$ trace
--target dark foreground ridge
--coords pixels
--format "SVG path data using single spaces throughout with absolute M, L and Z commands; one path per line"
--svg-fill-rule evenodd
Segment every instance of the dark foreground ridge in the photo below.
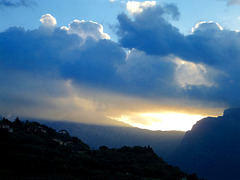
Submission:
M 129 147 L 125 146 L 121 148 L 114 148 L 110 149 L 106 146 L 102 146 L 97 150 L 90 150 L 89 146 L 76 137 L 71 137 L 66 129 L 58 132 L 50 127 L 34 122 L 21 122 L 18 118 L 13 122 L 12 122 L 4 118 L 0 122 L 0 175 L 0 179 L 85 179 L 148 179 L 171 180 L 196 180 L 198 179 L 195 174 L 189 175 L 181 171 L 177 168 L 169 165 L 155 154 L 151 147 L 139 147 L 141 146 Z

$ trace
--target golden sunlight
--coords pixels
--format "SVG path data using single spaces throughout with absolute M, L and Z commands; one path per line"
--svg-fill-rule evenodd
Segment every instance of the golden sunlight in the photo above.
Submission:
M 158 130 L 168 131 L 173 130 L 182 131 L 186 131 L 190 130 L 195 123 L 199 120 L 205 117 L 200 115 L 195 115 L 180 113 L 169 112 L 165 112 L 163 113 L 140 113 L 126 116 L 116 117 L 111 117 L 109 118 L 114 119 L 128 124 L 134 127 L 137 127 L 143 129 L 147 129 L 155 131 Z

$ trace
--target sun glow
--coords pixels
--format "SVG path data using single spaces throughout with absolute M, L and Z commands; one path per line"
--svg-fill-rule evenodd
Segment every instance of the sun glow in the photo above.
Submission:
M 147 129 L 155 131 L 158 130 L 168 131 L 171 130 L 185 131 L 190 130 L 195 123 L 199 120 L 203 118 L 204 116 L 199 115 L 195 115 L 180 113 L 169 112 L 165 112 L 163 113 L 140 113 L 132 115 L 127 116 L 115 117 L 111 117 L 109 118 L 117 120 L 132 125 L 130 126 L 137 127 L 143 129 Z

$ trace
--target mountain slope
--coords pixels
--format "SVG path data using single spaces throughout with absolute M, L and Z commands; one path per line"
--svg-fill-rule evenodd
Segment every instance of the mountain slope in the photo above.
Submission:
M 195 174 L 189 175 L 184 173 L 177 168 L 169 165 L 155 154 L 151 147 L 139 147 L 141 146 L 129 147 L 125 146 L 117 149 L 116 148 L 110 149 L 106 146 L 102 146 L 97 150 L 90 150 L 88 146 L 76 137 L 71 137 L 66 130 L 62 130 L 58 133 L 53 129 L 41 124 L 34 122 L 22 122 L 18 118 L 13 122 L 11 122 L 6 119 L 0 120 L 0 163 L 0 179 L 49 179 L 53 180 L 66 179 L 148 179 L 171 180 L 178 180 L 182 178 L 186 178 L 189 180 L 198 180 Z
M 213 180 L 226 180 L 224 179 L 239 180 L 240 146 L 240 108 L 232 108 L 224 111 L 224 115 L 216 118 L 212 117 L 208 117 L 201 120 L 196 123 L 190 131 L 186 132 L 185 136 L 180 146 L 177 150 L 171 157 L 168 161 L 173 164 L 178 166 L 184 170 L 188 172 L 196 172 L 200 177 L 204 177 Z
M 177 148 L 181 141 L 185 133 L 181 131 L 153 131 L 147 130 L 131 127 L 104 126 L 99 125 L 95 125 L 76 123 L 71 122 L 49 121 L 42 121 L 41 122 L 49 126 L 59 130 L 64 128 L 68 130 L 72 135 L 76 136 L 81 139 L 88 144 L 91 148 L 98 149 L 99 146 L 105 145 L 112 148 L 118 148 L 124 146 L 145 146 L 150 145 L 159 156 L 166 158 Z

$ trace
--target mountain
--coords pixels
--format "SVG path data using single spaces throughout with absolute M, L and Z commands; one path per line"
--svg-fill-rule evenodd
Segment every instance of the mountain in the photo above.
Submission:
M 223 116 L 216 117 L 208 117 L 201 120 L 196 123 L 191 130 L 186 133 L 179 147 L 175 152 L 168 160 L 169 163 L 176 165 L 183 169 L 185 171 L 190 173 L 195 172 L 201 177 L 207 178 L 211 180 L 224 180 L 229 179 L 234 180 L 238 180 L 240 176 L 239 174 L 240 154 L 240 108 L 232 108 L 224 111 Z
M 91 148 L 96 149 L 100 146 L 104 145 L 113 148 L 118 148 L 124 146 L 145 146 L 150 145 L 159 156 L 166 158 L 177 148 L 181 141 L 185 133 L 181 131 L 153 131 L 147 130 L 131 127 L 105 126 L 101 125 L 94 125 L 68 122 L 36 120 L 45 124 L 58 130 L 63 129 L 68 129 L 71 135 L 76 136 L 81 139 L 88 144 Z
M 55 130 L 45 125 L 35 122 L 21 122 L 18 118 L 13 122 L 12 122 L 4 118 L 0 122 L 0 175 L 0 179 L 49 179 L 53 180 L 70 179 L 117 179 L 121 180 L 134 179 L 141 179 L 178 180 L 180 179 L 199 180 L 195 174 L 188 175 L 177 168 L 169 165 L 154 153 L 153 149 L 149 146 L 142 147 L 138 146 L 130 147 L 125 146 L 120 148 L 109 148 L 106 146 L 102 146 L 97 150 L 90 150 L 89 146 L 76 137 L 70 136 L 67 130 L 63 129 L 58 132 Z

